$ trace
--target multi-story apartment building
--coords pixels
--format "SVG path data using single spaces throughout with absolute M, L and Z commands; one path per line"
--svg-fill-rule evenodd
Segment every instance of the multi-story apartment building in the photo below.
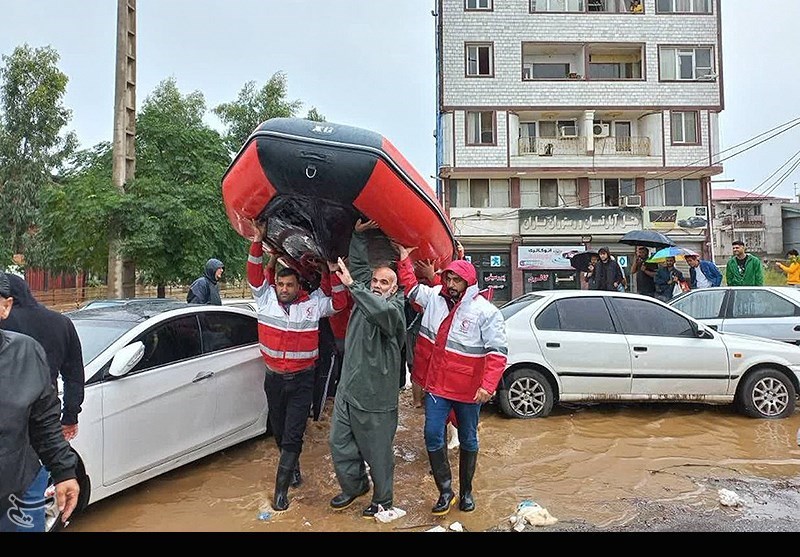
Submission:
M 732 254 L 732 242 L 736 240 L 744 242 L 749 252 L 766 259 L 784 259 L 786 251 L 784 237 L 784 205 L 789 203 L 789 199 L 733 189 L 713 189 L 712 194 L 712 212 L 714 252 L 717 265 L 725 265 Z
M 438 103 L 437 158 L 439 193 L 468 256 L 477 265 L 482 286 L 494 286 L 496 301 L 541 288 L 581 288 L 580 281 L 567 260 L 571 252 L 608 246 L 629 274 L 634 247 L 618 243 L 627 231 L 650 228 L 666 233 L 679 244 L 708 255 L 711 250 L 710 177 L 723 172 L 719 162 L 719 115 L 724 107 L 720 26 L 720 0 L 643 0 L 643 9 L 632 11 L 631 0 L 437 0 Z

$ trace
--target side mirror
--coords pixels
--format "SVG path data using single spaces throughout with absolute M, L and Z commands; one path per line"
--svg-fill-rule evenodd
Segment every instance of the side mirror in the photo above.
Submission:
M 121 377 L 125 375 L 139 363 L 143 356 L 145 349 L 144 345 L 141 341 L 137 341 L 123 348 L 117 352 L 112 361 L 109 370 L 109 374 L 114 377 Z

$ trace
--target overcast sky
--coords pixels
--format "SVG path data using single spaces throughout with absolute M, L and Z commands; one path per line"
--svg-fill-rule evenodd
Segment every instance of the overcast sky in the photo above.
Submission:
M 137 91 L 139 105 L 160 81 L 172 75 L 184 93 L 201 90 L 209 108 L 235 99 L 244 82 L 255 80 L 260 87 L 277 70 L 288 75 L 289 98 L 304 101 L 302 116 L 313 105 L 330 121 L 371 129 L 386 136 L 426 178 L 435 173 L 435 68 L 433 0 L 137 0 Z M 726 108 L 721 117 L 722 148 L 730 148 L 781 124 L 800 118 L 800 59 L 798 55 L 800 2 L 724 0 L 722 33 Z M 61 56 L 60 67 L 70 78 L 65 104 L 74 111 L 70 127 L 76 131 L 83 148 L 112 137 L 116 8 L 115 0 L 0 0 L 0 55 L 9 55 L 17 45 L 53 46 Z M 800 149 L 800 125 L 779 137 L 725 162 L 725 175 L 716 178 L 736 181 L 718 186 L 754 190 Z M 791 197 L 800 178 L 799 167 L 772 194 Z M 757 191 L 761 193 L 777 180 L 773 179 Z

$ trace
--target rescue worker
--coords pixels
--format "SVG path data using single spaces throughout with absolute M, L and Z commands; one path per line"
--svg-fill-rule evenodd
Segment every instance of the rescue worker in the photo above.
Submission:
M 343 365 L 334 403 L 329 440 L 334 468 L 341 490 L 329 503 L 334 510 L 346 509 L 359 497 L 370 492 L 369 476 L 374 487 L 371 503 L 362 512 L 362 517 L 371 518 L 382 509 L 393 507 L 394 458 L 393 443 L 398 423 L 399 373 L 406 373 L 401 368 L 401 350 L 404 344 L 406 331 L 403 294 L 399 290 L 396 272 L 386 265 L 379 265 L 371 272 L 368 261 L 368 242 L 365 232 L 379 227 L 375 222 L 358 220 L 350 243 L 348 265 L 340 258 L 338 275 L 352 297 L 353 307 L 347 326 Z

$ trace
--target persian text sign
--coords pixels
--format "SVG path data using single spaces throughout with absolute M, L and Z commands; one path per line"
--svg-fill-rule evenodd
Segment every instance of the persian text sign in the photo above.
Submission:
M 521 235 L 554 235 L 575 234 L 580 235 L 605 234 L 624 234 L 632 230 L 642 229 L 642 209 L 632 208 L 574 209 L 565 208 L 563 209 L 519 209 Z
M 518 268 L 525 270 L 569 270 L 573 269 L 570 262 L 570 258 L 575 254 L 586 251 L 584 246 L 520 246 L 518 249 Z

